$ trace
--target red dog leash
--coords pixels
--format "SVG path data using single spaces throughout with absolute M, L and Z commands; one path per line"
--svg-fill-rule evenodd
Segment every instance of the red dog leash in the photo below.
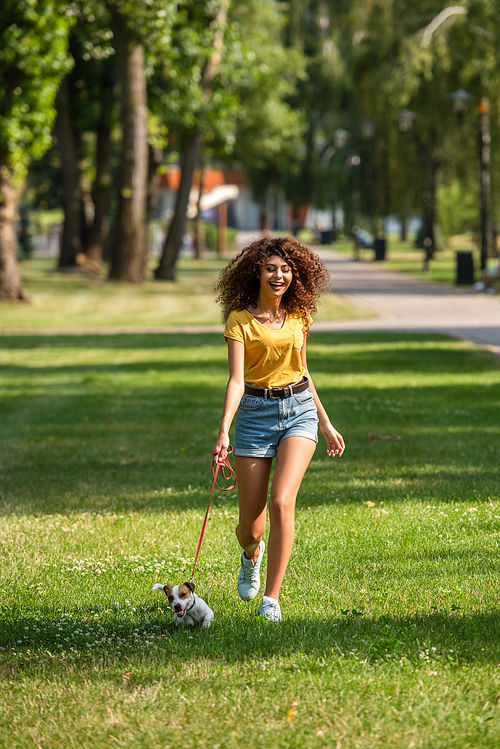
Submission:
M 237 477 L 227 457 L 220 463 L 214 461 L 212 465 L 213 483 L 204 520 L 197 550 L 190 582 L 193 582 L 195 570 L 204 534 L 209 512 L 211 500 L 216 485 L 221 491 L 230 491 L 237 485 Z M 229 486 L 224 488 L 219 486 L 217 483 L 217 476 L 220 468 L 222 475 L 225 480 L 229 480 L 234 475 L 234 482 Z M 234 451 L 230 444 L 227 453 L 228 455 Z M 226 476 L 226 470 L 230 471 Z

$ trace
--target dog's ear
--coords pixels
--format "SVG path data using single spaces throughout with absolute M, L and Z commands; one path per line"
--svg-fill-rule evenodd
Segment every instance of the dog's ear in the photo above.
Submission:
M 194 582 L 186 582 L 183 584 L 191 590 L 191 592 L 194 592 L 195 586 Z

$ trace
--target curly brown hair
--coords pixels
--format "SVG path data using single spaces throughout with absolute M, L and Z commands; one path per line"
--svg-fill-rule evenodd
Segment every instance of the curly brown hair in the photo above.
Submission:
M 308 328 L 308 312 L 312 317 L 317 311 L 317 303 L 320 292 L 328 289 L 330 281 L 328 271 L 320 258 L 305 245 L 293 237 L 268 234 L 246 247 L 223 269 L 215 286 L 215 291 L 218 295 L 216 300 L 223 308 L 225 321 L 232 310 L 237 311 L 257 306 L 260 288 L 260 272 L 269 257 L 277 255 L 283 258 L 292 269 L 292 280 L 282 299 L 282 304 L 287 313 L 300 314 L 304 323 L 304 327 Z

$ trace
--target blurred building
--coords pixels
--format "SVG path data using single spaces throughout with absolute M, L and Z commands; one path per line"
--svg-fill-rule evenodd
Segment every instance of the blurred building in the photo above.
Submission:
M 205 220 L 217 223 L 217 207 L 223 201 L 227 206 L 227 225 L 242 231 L 258 231 L 266 227 L 273 230 L 291 230 L 293 226 L 293 216 L 291 206 L 285 202 L 282 192 L 278 190 L 268 190 L 266 197 L 265 204 L 261 205 L 254 200 L 249 184 L 243 171 L 236 169 L 225 172 L 211 168 L 206 168 L 203 173 L 202 198 L 202 215 Z M 168 221 L 174 213 L 176 193 L 180 182 L 181 171 L 179 165 L 172 165 L 161 177 L 156 218 Z M 188 212 L 188 217 L 195 217 L 199 192 L 200 172 L 196 171 L 193 180 Z

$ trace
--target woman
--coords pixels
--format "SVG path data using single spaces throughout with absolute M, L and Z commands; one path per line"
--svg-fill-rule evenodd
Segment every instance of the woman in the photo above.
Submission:
M 225 337 L 228 345 L 229 377 L 218 438 L 212 452 L 215 461 L 224 462 L 229 446 L 229 430 L 236 412 L 234 450 L 239 496 L 239 519 L 236 535 L 242 549 L 238 591 L 243 600 L 252 600 L 260 589 L 260 568 L 265 548 L 263 537 L 265 531 L 268 488 L 273 458 L 277 461 L 269 499 L 270 529 L 268 543 L 267 579 L 263 600 L 257 613 L 271 621 L 281 621 L 281 613 L 278 597 L 294 542 L 294 517 L 296 498 L 304 474 L 315 451 L 318 425 L 326 440 L 328 456 L 341 456 L 344 450 L 344 439 L 333 427 L 315 389 L 307 369 L 306 338 L 319 293 L 328 285 L 328 274 L 324 265 L 311 250 L 294 238 L 268 235 L 244 248 L 223 271 L 216 286 L 226 317 Z

